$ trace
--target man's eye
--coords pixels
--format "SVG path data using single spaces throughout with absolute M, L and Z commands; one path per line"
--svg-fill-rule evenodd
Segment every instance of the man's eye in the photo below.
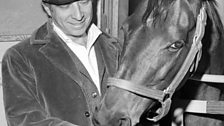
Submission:
M 63 5 L 59 5 L 60 8 L 68 8 L 70 4 L 65 4 Z
M 86 4 L 90 2 L 92 0 L 80 0 L 79 3 L 82 4 Z

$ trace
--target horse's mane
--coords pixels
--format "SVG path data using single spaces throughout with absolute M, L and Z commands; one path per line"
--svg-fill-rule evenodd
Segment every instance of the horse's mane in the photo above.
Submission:
M 220 16 L 216 8 L 217 4 L 218 3 L 214 0 L 208 0 L 210 1 L 206 1 L 207 9 L 207 13 L 209 17 L 212 21 L 215 26 L 215 29 L 216 27 L 218 33 L 222 36 L 219 37 L 222 37 L 224 40 L 224 30 L 222 22 L 220 18 Z
M 217 10 L 217 4 L 215 0 L 203 0 L 202 4 L 206 5 L 207 20 L 205 34 L 203 38 L 202 44 L 203 46 L 202 48 L 204 53 L 202 54 L 201 63 L 204 65 L 200 65 L 199 63 L 199 67 L 197 72 L 198 74 L 202 73 L 201 74 L 205 73 L 208 68 L 208 66 L 211 71 L 208 72 L 211 74 L 215 74 L 213 69 L 215 69 L 216 72 L 217 71 L 216 66 L 220 66 L 219 70 L 218 71 L 224 71 L 223 62 L 224 64 L 224 56 L 222 52 L 222 51 L 224 48 L 224 28 L 219 14 Z M 213 57 L 213 59 L 209 59 L 212 57 Z

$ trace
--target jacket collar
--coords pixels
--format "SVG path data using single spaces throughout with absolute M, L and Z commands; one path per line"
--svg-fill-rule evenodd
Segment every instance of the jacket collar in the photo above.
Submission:
M 77 58 L 72 58 L 72 57 L 77 55 L 70 55 L 67 46 L 53 30 L 53 26 L 49 20 L 47 23 L 42 26 L 36 31 L 32 34 L 30 43 L 33 45 L 42 45 L 40 49 L 39 50 L 53 65 L 71 78 L 75 81 L 81 86 L 82 86 L 82 81 L 80 78 L 79 70 L 76 66 L 74 59 L 79 59 Z M 100 81 L 101 85 L 104 77 L 105 72 L 108 76 L 112 76 L 112 73 L 114 73 L 117 67 L 116 65 L 119 64 L 115 61 L 118 57 L 118 53 L 113 49 L 108 49 L 108 47 L 113 47 L 112 42 L 117 41 L 114 39 L 108 39 L 111 37 L 107 37 L 104 33 L 98 37 L 97 41 L 94 46 L 97 48 L 95 49 L 98 63 L 101 63 L 98 65 Z M 106 43 L 111 44 L 112 45 L 105 45 Z M 65 60 L 60 60 L 62 59 L 67 59 Z M 86 73 L 85 71 L 82 73 Z
M 31 37 L 31 44 L 34 45 L 42 45 L 39 50 L 53 65 L 71 78 L 81 86 L 82 86 L 82 82 L 79 76 L 80 76 L 79 72 L 73 60 L 66 49 L 66 45 L 56 34 L 53 30 L 52 24 L 49 20 L 47 23 L 42 26 L 36 31 L 34 33 Z M 67 60 L 62 60 L 62 59 L 66 59 Z
M 53 28 L 50 20 L 47 22 L 38 29 L 35 31 L 34 32 L 31 36 L 31 42 L 30 40 L 31 45 L 35 44 L 34 45 L 38 44 L 36 45 L 41 44 L 45 44 L 49 42 L 51 37 L 51 34 L 53 34 Z

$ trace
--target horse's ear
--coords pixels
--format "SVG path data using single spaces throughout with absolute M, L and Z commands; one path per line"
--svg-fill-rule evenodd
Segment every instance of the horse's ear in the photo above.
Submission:
M 129 27 L 129 25 L 128 20 L 127 20 L 123 22 L 120 28 L 121 30 L 122 32 L 123 30 L 124 37 L 126 37 Z

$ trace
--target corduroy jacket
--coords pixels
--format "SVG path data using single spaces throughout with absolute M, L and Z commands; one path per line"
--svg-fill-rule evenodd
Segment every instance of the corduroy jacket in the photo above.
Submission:
M 4 103 L 7 121 L 9 126 L 73 126 L 77 125 L 84 126 L 92 126 L 91 117 L 92 119 L 93 110 L 100 101 L 101 99 L 98 91 L 86 69 L 77 57 L 57 35 L 53 30 L 50 20 L 33 33 L 30 38 L 27 39 L 8 49 L 3 57 L 2 66 L 3 90 Z M 106 89 L 106 80 L 108 76 L 112 76 L 115 72 L 117 68 L 119 55 L 120 53 L 119 44 L 116 39 L 114 39 L 104 33 L 99 36 L 94 45 L 97 59 L 100 79 L 102 94 L 104 94 Z

